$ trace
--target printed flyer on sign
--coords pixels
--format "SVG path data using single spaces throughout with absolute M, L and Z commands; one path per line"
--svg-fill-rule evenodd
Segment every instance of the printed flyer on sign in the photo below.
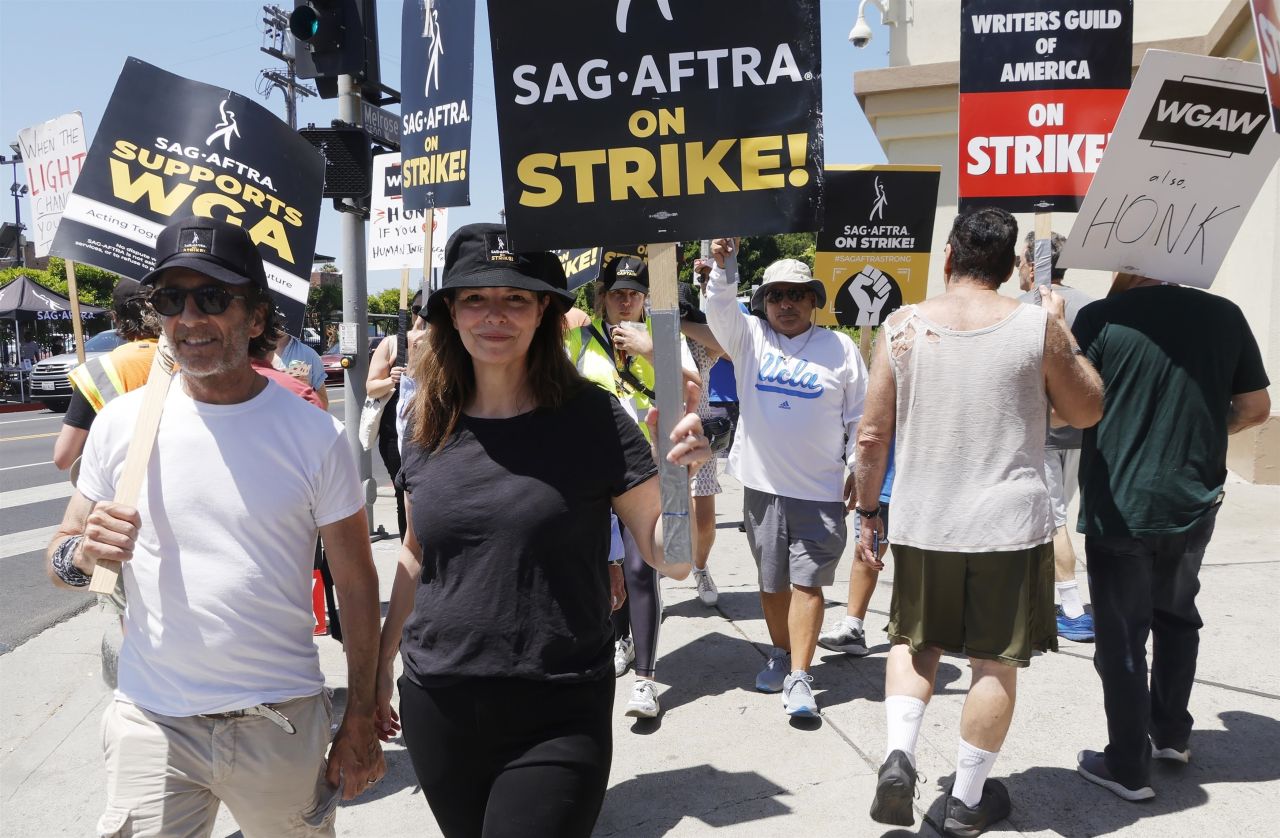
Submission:
M 245 227 L 263 257 L 267 276 L 291 334 L 299 334 L 308 293 L 323 183 L 324 161 L 318 152 L 279 118 L 255 102 L 232 91 L 191 81 L 130 57 L 124 66 L 57 230 L 51 252 L 139 280 L 154 266 L 154 238 L 169 221 L 191 215 L 212 217 Z
M 1267 128 L 1270 114 L 1262 68 L 1256 63 L 1153 50 L 1147 52 L 1112 138 L 1111 144 L 1080 210 L 1059 260 L 1060 266 L 1131 272 L 1156 279 L 1205 288 L 1211 285 L 1252 203 L 1280 156 L 1280 136 Z
M 18 143 L 27 176 L 31 220 L 27 227 L 37 257 L 47 257 L 66 202 L 83 167 L 87 151 L 82 115 L 77 111 L 19 131 Z
M 1132 0 L 1063 0 L 961 0 L 958 197 L 961 209 L 993 204 L 1014 212 L 1072 211 L 1077 208 L 1101 159 L 1130 83 L 1133 21 Z
M 1271 126 L 1274 131 L 1280 132 L 1280 3 L 1275 0 L 1251 0 L 1251 8 L 1261 58 L 1267 82 L 1267 88 L 1271 106 Z
M 367 269 L 372 270 L 401 269 L 422 269 L 427 210 L 409 210 L 404 207 L 401 192 L 402 187 L 401 154 L 381 154 L 373 158 L 372 189 L 370 211 L 370 224 L 367 241 Z M 444 250 L 448 235 L 447 209 L 433 210 L 432 268 L 442 268 L 444 264 Z
M 813 275 L 827 287 L 827 306 L 817 312 L 819 325 L 879 326 L 890 313 L 903 305 L 925 300 L 940 173 L 940 166 L 908 165 L 877 165 L 847 166 L 831 165 L 826 168 L 824 228 L 817 233 Z
M 471 126 L 474 53 L 475 0 L 403 0 L 402 13 L 401 53 L 403 196 L 406 208 L 413 210 L 469 205 Z
M 520 250 L 586 247 L 609 241 L 673 242 L 733 233 L 745 235 L 818 229 L 821 223 L 822 122 L 819 4 L 816 0 L 707 0 L 698 3 L 636 2 L 629 0 L 532 0 L 516 3 L 489 0 L 489 15 L 505 208 L 512 241 Z

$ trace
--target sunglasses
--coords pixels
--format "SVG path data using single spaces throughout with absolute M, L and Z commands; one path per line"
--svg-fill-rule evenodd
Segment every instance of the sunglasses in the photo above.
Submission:
M 149 300 L 150 306 L 161 316 L 175 316 L 184 311 L 188 294 L 194 297 L 197 307 L 203 314 L 216 315 L 224 313 L 235 298 L 243 299 L 243 295 L 235 294 L 218 285 L 207 285 L 192 289 L 170 288 L 158 288 L 152 291 Z
M 794 303 L 798 303 L 806 300 L 811 291 L 806 288 L 791 288 L 786 290 L 778 289 L 772 289 L 766 292 L 765 297 L 766 302 L 776 304 L 782 302 L 784 298 Z

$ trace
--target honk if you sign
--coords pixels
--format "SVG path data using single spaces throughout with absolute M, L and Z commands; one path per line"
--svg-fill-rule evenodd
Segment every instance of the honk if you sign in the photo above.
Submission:
M 489 15 L 506 216 L 513 244 L 522 249 L 587 247 L 617 241 L 664 242 L 724 235 L 814 230 L 821 226 L 822 140 L 819 5 L 818 0 L 706 0 L 696 3 L 661 0 L 489 0 Z
M 1269 130 L 1269 108 L 1262 66 L 1255 63 L 1154 50 L 1147 52 L 1060 259 L 1063 266 L 1128 272 L 1207 289 L 1212 283 L 1248 211 L 1280 155 L 1280 136 Z

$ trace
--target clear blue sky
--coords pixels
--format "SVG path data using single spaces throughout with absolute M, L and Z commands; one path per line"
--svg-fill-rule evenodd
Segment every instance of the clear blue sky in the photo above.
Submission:
M 88 139 L 92 140 L 125 58 L 132 55 L 176 74 L 254 97 L 262 68 L 282 69 L 282 64 L 258 50 L 264 45 L 262 3 L 225 0 L 0 0 L 0 152 L 7 157 L 20 129 L 78 109 L 83 114 Z M 856 18 L 857 0 L 822 0 L 823 82 L 826 159 L 829 163 L 883 163 L 883 154 L 852 94 L 852 72 L 887 65 L 888 35 L 874 10 L 867 17 L 876 35 L 871 46 L 855 50 L 845 39 Z M 502 204 L 486 2 L 477 0 L 476 50 L 471 193 L 472 206 L 450 209 L 450 227 L 495 219 Z M 383 79 L 390 86 L 399 88 L 401 0 L 378 0 Z M 337 115 L 336 100 L 304 99 L 299 105 L 299 125 L 325 125 Z M 338 255 L 340 247 L 338 215 L 327 201 L 320 226 L 316 252 Z M 369 293 L 399 285 L 398 271 L 374 271 L 368 277 Z M 6 188 L 0 194 L 0 219 L 13 221 L 15 208 Z M 284 118 L 283 94 L 275 89 L 263 104 Z M 0 181 L 5 188 L 12 182 L 12 168 L 5 165 Z M 291 10 L 293 0 L 276 0 L 276 4 Z M 30 210 L 24 202 L 21 214 L 29 220 Z M 19 165 L 19 181 L 25 183 L 25 173 Z

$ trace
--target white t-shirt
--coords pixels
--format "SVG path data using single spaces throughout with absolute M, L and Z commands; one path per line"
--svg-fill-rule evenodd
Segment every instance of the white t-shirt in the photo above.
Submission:
M 728 261 L 726 270 L 713 265 L 708 284 L 705 311 L 713 334 L 733 360 L 740 405 L 740 418 L 728 465 L 730 473 L 751 489 L 791 498 L 819 501 L 843 501 L 846 462 L 852 469 L 857 426 L 863 412 L 868 376 L 862 357 L 847 335 L 815 326 L 793 339 L 776 332 L 766 320 L 741 312 L 736 299 L 737 277 L 736 259 Z
M 248 402 L 230 405 L 200 404 L 187 395 L 179 377 L 171 386 L 138 504 L 142 523 L 133 558 L 122 565 L 127 602 L 117 695 L 155 713 L 176 717 L 225 711 L 319 693 L 324 683 L 314 642 L 311 598 L 314 551 L 318 528 L 354 515 L 364 504 L 354 459 L 338 421 L 273 382 Z M 113 499 L 146 388 L 113 399 L 97 416 L 84 448 L 78 490 L 92 502 Z

